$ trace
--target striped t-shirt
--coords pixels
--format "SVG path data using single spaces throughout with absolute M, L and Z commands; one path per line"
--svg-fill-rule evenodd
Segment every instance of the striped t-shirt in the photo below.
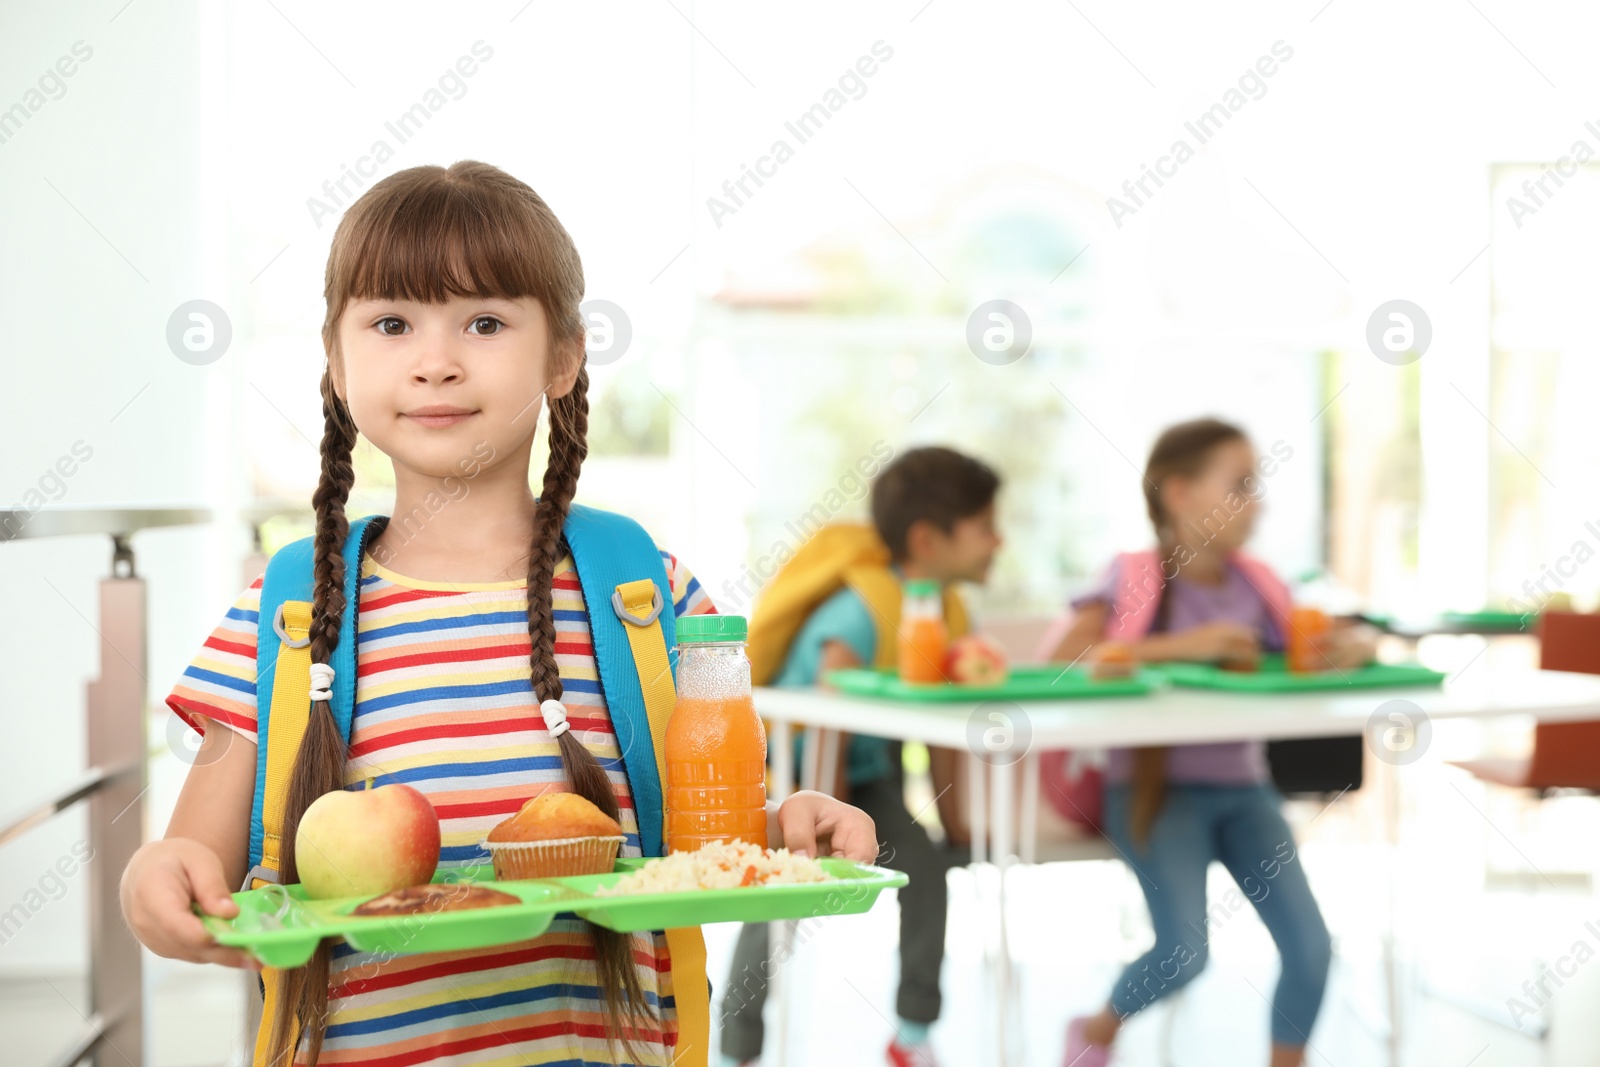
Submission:
M 427 794 L 441 819 L 441 869 L 489 862 L 477 842 L 533 795 L 568 788 L 557 746 L 540 715 L 530 685 L 526 582 L 442 583 L 406 578 L 379 565 L 365 554 L 360 583 L 355 716 L 345 778 L 347 788 L 403 782 Z M 391 956 L 363 953 L 337 941 L 330 976 L 329 1022 L 319 1062 L 330 1067 L 507 1067 L 611 1064 L 587 923 L 567 913 L 536 939 L 478 950 Z M 557 658 L 572 730 L 609 772 L 619 804 L 625 856 L 641 856 L 637 822 L 620 752 L 599 682 L 583 595 L 570 555 L 558 565 L 552 584 Z M 217 720 L 255 742 L 257 625 L 262 582 L 259 577 L 235 602 L 167 699 L 168 706 L 193 727 L 192 712 Z M 631 935 L 641 987 L 660 1018 L 659 1030 L 633 1043 L 644 1064 L 670 1064 L 677 1033 L 669 958 L 664 933 Z M 697 580 L 670 554 L 662 551 L 678 616 L 716 610 Z

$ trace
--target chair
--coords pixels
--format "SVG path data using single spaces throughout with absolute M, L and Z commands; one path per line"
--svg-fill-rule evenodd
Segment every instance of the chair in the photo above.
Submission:
M 1532 749 L 1528 756 L 1503 758 L 1490 757 L 1449 762 L 1488 782 L 1511 787 L 1547 790 L 1566 787 L 1600 792 L 1600 721 L 1536 724 Z M 1537 626 L 1540 645 L 1540 669 L 1600 674 L 1600 614 L 1547 611 L 1541 615 Z

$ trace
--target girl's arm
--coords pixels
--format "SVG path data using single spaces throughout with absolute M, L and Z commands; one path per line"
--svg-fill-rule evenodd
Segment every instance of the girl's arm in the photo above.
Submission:
M 203 727 L 203 742 L 187 775 L 164 839 L 145 843 L 131 858 L 121 880 L 121 900 L 124 917 L 135 936 L 155 953 L 164 957 L 260 969 L 242 950 L 218 947 L 190 908 L 197 903 L 207 913 L 229 918 L 238 914 L 230 895 L 244 880 L 248 861 L 248 839 L 256 770 L 256 745 L 232 729 L 197 715 Z
M 257 745 L 227 726 L 199 717 L 205 725 L 202 746 L 186 778 L 165 835 L 165 839 L 184 838 L 205 846 L 219 858 L 224 878 L 231 891 L 241 885 L 248 868 L 249 835 L 257 764 Z
M 1257 639 L 1249 628 L 1236 623 L 1210 623 L 1177 633 L 1154 634 L 1127 644 L 1135 659 L 1147 662 L 1186 660 L 1211 660 L 1229 658 L 1254 659 L 1258 651 Z M 1071 626 L 1051 656 L 1052 661 L 1076 662 L 1083 658 L 1103 639 L 1108 611 L 1104 601 L 1095 600 L 1087 603 L 1078 611 Z

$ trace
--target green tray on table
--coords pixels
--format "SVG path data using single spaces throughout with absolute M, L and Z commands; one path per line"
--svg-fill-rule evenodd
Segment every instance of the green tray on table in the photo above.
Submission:
M 1445 678 L 1444 674 L 1414 663 L 1392 664 L 1373 664 L 1359 668 L 1310 672 L 1289 672 L 1282 654 L 1262 655 L 1256 671 L 1233 671 L 1208 663 L 1173 662 L 1153 664 L 1151 668 L 1166 676 L 1172 684 L 1183 687 L 1264 693 L 1324 691 L 1351 688 L 1377 688 L 1415 686 L 1437 686 Z
M 610 929 L 627 932 L 732 921 L 751 922 L 861 913 L 871 909 L 882 889 L 903 887 L 909 879 L 902 873 L 827 857 L 818 860 L 831 878 L 828 882 L 755 886 L 733 889 L 596 897 L 593 891 L 646 864 L 646 859 L 620 858 L 610 874 L 536 880 L 496 881 L 488 864 L 437 872 L 432 882 L 474 882 L 521 898 L 519 905 L 379 917 L 352 916 L 348 913 L 371 896 L 309 900 L 300 884 L 233 893 L 240 914 L 231 920 L 202 914 L 203 924 L 218 944 L 245 949 L 267 966 L 284 969 L 302 966 L 311 958 L 322 938 L 339 937 L 363 952 L 411 953 L 466 950 L 524 940 L 544 934 L 557 914 L 574 913 Z
M 990 686 L 946 683 L 908 683 L 900 680 L 894 668 L 855 668 L 830 671 L 826 676 L 827 682 L 842 692 L 852 695 L 921 702 L 960 702 L 976 700 L 1035 700 L 1091 698 L 1144 695 L 1165 684 L 1163 675 L 1153 670 L 1141 670 L 1130 678 L 1094 680 L 1086 668 L 1045 665 L 1011 667 L 1005 683 Z

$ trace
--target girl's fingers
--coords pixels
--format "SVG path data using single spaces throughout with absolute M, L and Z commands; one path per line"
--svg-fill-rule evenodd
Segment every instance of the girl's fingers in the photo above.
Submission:
M 843 825 L 835 829 L 831 840 L 833 852 L 855 862 L 872 863 L 877 861 L 879 850 L 875 835 L 875 826 L 869 816 L 863 815 L 843 821 Z
M 816 831 L 815 818 L 809 810 L 802 814 L 797 809 L 786 804 L 784 808 L 780 808 L 779 820 L 785 845 L 792 854 L 815 857 L 817 853 Z
M 261 964 L 241 949 L 218 946 L 204 951 L 199 954 L 198 962 L 218 964 L 224 966 L 248 970 L 261 971 Z
M 229 967 L 259 970 L 259 964 L 242 949 L 218 945 L 196 915 L 176 916 L 165 928 L 166 944 L 175 950 L 174 954 L 179 958 L 202 963 L 214 963 Z
M 226 884 L 220 864 L 210 853 L 202 855 L 186 855 L 183 862 L 184 870 L 192 896 L 206 913 L 223 918 L 234 918 L 238 913 L 238 908 L 232 897 L 230 887 Z
M 182 949 L 187 956 L 196 956 L 206 951 L 217 947 L 215 941 L 206 930 L 200 918 L 187 911 L 169 916 L 162 926 L 162 931 L 169 943 Z

